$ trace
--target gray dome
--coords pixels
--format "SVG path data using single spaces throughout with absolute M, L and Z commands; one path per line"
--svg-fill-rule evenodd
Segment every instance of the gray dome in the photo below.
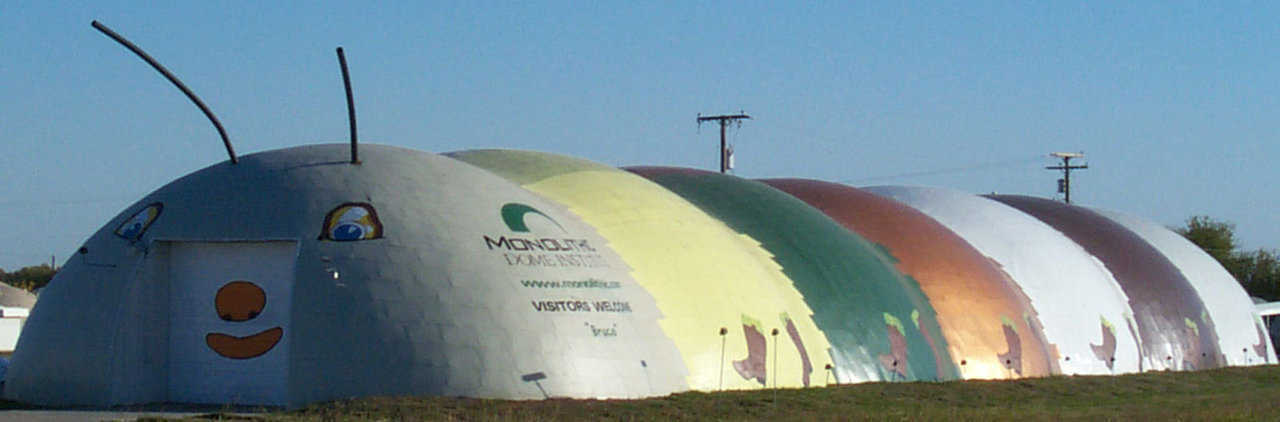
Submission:
M 347 144 L 296 147 L 244 156 L 237 166 L 224 162 L 175 180 L 129 207 L 91 237 L 44 291 L 13 357 L 4 394 L 9 398 L 31 403 L 107 405 L 154 402 L 226 403 L 292 405 L 351 396 L 417 394 L 540 399 L 544 394 L 581 397 L 636 397 L 685 390 L 679 353 L 656 324 L 659 315 L 651 297 L 631 280 L 626 265 L 591 228 L 565 209 L 492 174 L 447 157 L 390 146 L 362 145 L 360 165 L 349 164 Z M 521 280 L 607 280 L 614 288 L 570 295 L 520 286 Z M 570 324 L 560 315 L 588 311 L 602 330 L 628 333 L 602 340 L 578 320 Z M 533 246 L 547 250 L 537 255 L 521 253 Z

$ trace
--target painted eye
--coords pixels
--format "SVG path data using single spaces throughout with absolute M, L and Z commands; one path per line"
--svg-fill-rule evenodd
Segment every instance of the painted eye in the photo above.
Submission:
M 114 233 L 118 236 L 130 240 L 137 240 L 149 227 L 158 217 L 163 209 L 163 204 L 159 203 L 153 203 L 136 213 L 117 228 Z
M 331 234 L 331 236 L 334 240 L 341 241 L 348 241 L 359 240 L 364 237 L 365 229 L 359 225 L 350 223 L 344 223 L 335 228 Z
M 117 233 L 123 237 L 132 239 L 137 237 L 142 231 L 142 223 L 135 223 L 128 225 L 128 227 L 123 229 L 123 233 Z
M 348 203 L 339 206 L 330 211 L 326 216 L 320 240 L 345 241 L 356 241 L 382 238 L 382 226 L 372 205 L 365 203 Z

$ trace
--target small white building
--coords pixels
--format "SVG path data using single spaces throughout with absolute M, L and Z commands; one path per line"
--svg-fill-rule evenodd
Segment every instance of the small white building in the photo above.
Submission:
M 32 293 L 0 282 L 0 353 L 8 353 L 14 351 L 22 328 L 28 316 L 36 301 L 36 296 Z

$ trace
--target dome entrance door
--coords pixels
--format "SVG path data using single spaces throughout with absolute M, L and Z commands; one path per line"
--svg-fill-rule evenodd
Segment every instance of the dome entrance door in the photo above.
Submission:
M 169 275 L 170 288 L 169 339 L 169 401 L 185 403 L 227 403 L 257 405 L 285 405 L 287 400 L 287 388 L 291 298 L 297 249 L 297 242 L 172 242 L 170 248 Z

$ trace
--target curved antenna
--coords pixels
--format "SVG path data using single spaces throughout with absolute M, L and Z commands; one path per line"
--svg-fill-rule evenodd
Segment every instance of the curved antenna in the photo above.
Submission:
M 348 112 L 350 133 L 351 153 L 351 164 L 359 164 L 358 157 L 358 150 L 356 117 L 353 96 L 347 64 L 345 57 L 343 47 L 338 47 L 336 51 L 341 69 L 345 89 Z
M 134 53 L 150 65 L 184 93 L 206 116 L 216 128 L 224 144 L 232 164 L 237 164 L 238 161 L 232 146 L 222 125 L 206 105 L 189 89 L 163 66 L 138 47 L 96 20 L 91 22 L 93 27 L 122 45 Z

